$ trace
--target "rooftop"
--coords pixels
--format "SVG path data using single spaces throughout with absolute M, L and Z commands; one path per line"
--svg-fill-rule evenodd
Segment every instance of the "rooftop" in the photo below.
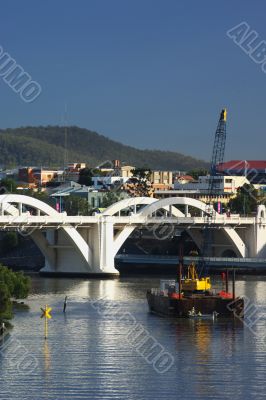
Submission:
M 225 162 L 219 165 L 217 169 L 220 171 L 226 172 L 230 174 L 231 174 L 231 171 L 239 171 L 239 172 L 247 170 L 248 171 L 252 170 L 261 171 L 266 173 L 266 160 L 230 160 L 232 161 Z

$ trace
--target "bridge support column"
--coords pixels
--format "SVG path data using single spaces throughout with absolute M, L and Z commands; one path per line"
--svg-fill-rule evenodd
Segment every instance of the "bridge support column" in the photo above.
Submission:
M 246 229 L 242 230 L 240 233 L 244 243 L 246 244 L 246 251 L 243 257 L 258 258 L 266 258 L 266 210 L 265 205 L 259 205 L 257 209 L 257 215 L 254 219 L 254 223 L 247 226 Z
M 259 205 L 257 210 L 256 225 L 256 238 L 255 236 L 256 244 L 256 256 L 259 258 L 266 258 L 266 209 L 265 205 Z
M 18 203 L 19 215 L 20 217 L 22 214 L 22 203 Z
M 114 236 L 114 232 L 113 223 L 109 221 L 107 216 L 101 216 L 98 223 L 93 226 L 90 230 L 89 237 L 89 245 L 92 250 L 92 260 L 93 274 L 101 276 L 110 276 L 110 277 L 119 275 L 119 272 L 115 268 L 114 261 L 115 251 Z
M 104 216 L 101 220 L 99 225 L 100 233 L 100 260 L 99 268 L 101 272 L 105 274 L 117 275 L 120 273 L 115 269 L 114 258 L 115 254 L 114 253 L 114 231 L 113 222 L 109 221 L 107 216 Z

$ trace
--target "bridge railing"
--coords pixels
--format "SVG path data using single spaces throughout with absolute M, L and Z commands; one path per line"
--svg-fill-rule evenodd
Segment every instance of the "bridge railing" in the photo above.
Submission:
M 0 225 L 7 224 L 43 224 L 72 224 L 83 225 L 89 223 L 97 223 L 107 221 L 115 224 L 134 225 L 163 224 L 186 225 L 203 225 L 207 223 L 203 217 L 160 217 L 142 216 L 137 214 L 128 216 L 103 216 L 99 215 L 95 216 L 69 216 L 64 213 L 58 213 L 58 215 L 49 216 L 47 215 L 32 215 L 29 213 L 24 213 L 21 215 L 0 215 Z M 231 225 L 235 226 L 240 225 L 249 225 L 257 222 L 256 218 L 250 217 L 234 217 L 218 216 L 212 223 L 212 225 Z
M 165 223 L 169 223 L 173 222 L 182 224 L 184 222 L 193 224 L 197 223 L 198 224 L 206 224 L 206 219 L 203 217 L 177 217 L 171 216 L 153 217 L 149 216 L 148 218 L 147 216 L 147 222 L 156 221 L 165 221 Z M 253 224 L 257 218 L 253 217 L 242 217 L 238 216 L 228 217 L 225 215 L 221 215 L 223 216 L 218 216 L 211 222 L 214 224 L 234 225 L 245 224 Z

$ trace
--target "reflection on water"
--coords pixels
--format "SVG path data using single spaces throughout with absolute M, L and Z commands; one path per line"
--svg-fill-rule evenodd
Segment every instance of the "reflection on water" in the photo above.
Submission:
M 194 332 L 195 340 L 195 345 L 197 349 L 199 357 L 203 357 L 207 360 L 209 355 L 210 350 L 211 334 L 211 330 L 210 325 L 203 321 L 199 320 L 195 326 Z
M 49 345 L 48 340 L 45 340 L 44 343 L 43 347 L 44 363 L 44 370 L 46 374 L 49 372 L 51 364 L 51 359 Z
M 21 373 L 14 362 L 10 363 L 12 348 L 0 352 L 0 374 L 1 378 L 0 399 L 61 399 L 130 399 L 134 400 L 179 399 L 264 399 L 266 374 L 265 345 L 261 337 L 252 334 L 245 324 L 238 320 L 177 320 L 160 318 L 148 312 L 145 296 L 147 288 L 158 287 L 159 278 L 124 278 L 113 280 L 47 279 L 35 276 L 33 280 L 32 294 L 29 299 L 30 312 L 22 311 L 16 315 L 13 322 L 14 326 L 11 336 L 16 339 L 36 358 L 38 365 L 35 371 L 28 375 Z M 174 365 L 164 374 L 159 374 L 127 342 L 128 324 L 120 318 L 123 313 L 128 313 L 174 357 Z M 237 279 L 237 291 L 255 300 L 262 308 L 265 302 L 266 281 L 257 277 Z M 90 305 L 90 299 L 103 298 L 107 298 L 106 307 L 116 305 L 117 313 L 115 318 L 107 312 L 101 314 Z M 49 322 L 49 338 L 45 341 L 43 337 L 43 322 L 40 318 L 40 307 L 46 304 L 53 308 L 52 318 Z M 258 332 L 265 330 L 265 320 L 261 318 L 256 327 Z M 66 294 L 68 298 L 67 313 L 63 314 L 63 304 Z

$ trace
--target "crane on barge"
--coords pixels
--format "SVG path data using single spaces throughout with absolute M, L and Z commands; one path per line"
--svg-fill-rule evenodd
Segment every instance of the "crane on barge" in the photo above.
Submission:
M 216 131 L 215 136 L 210 167 L 209 171 L 208 184 L 206 196 L 207 198 L 206 207 L 204 215 L 203 242 L 202 241 L 201 256 L 198 265 L 198 273 L 197 271 L 195 263 L 190 264 L 187 271 L 187 277 L 180 282 L 180 286 L 182 286 L 182 290 L 190 292 L 203 292 L 211 289 L 210 277 L 208 275 L 208 264 L 206 257 L 211 255 L 213 240 L 213 225 L 216 216 L 216 212 L 212 203 L 212 199 L 215 199 L 221 192 L 219 166 L 223 163 L 224 159 L 226 139 L 226 129 L 227 111 L 224 107 L 220 114 Z M 179 271 L 179 275 L 181 275 L 181 271 Z
M 210 278 L 207 273 L 207 261 L 206 256 L 211 254 L 213 239 L 213 231 L 216 212 L 212 203 L 212 199 L 221 193 L 219 165 L 223 162 L 225 149 L 226 137 L 226 122 L 227 116 L 226 109 L 223 109 L 220 115 L 215 135 L 207 192 L 208 200 L 206 207 L 204 219 L 203 242 L 199 266 L 202 268 L 198 275 L 195 263 L 189 265 L 185 274 L 183 274 L 183 249 L 180 242 L 179 267 L 178 282 L 174 281 L 161 281 L 160 290 L 154 289 L 147 290 L 147 298 L 150 310 L 164 316 L 184 317 L 193 318 L 212 318 L 213 320 L 219 317 L 244 317 L 244 298 L 236 297 L 235 290 L 235 270 L 233 270 L 233 276 L 232 285 L 233 293 L 228 293 L 228 273 L 226 280 L 226 291 L 223 290 L 218 293 L 211 289 L 211 283 Z
M 211 256 L 213 240 L 213 232 L 212 225 L 214 221 L 216 216 L 216 212 L 214 208 L 213 201 L 221 192 L 219 167 L 224 161 L 225 148 L 226 140 L 226 129 L 227 111 L 226 109 L 222 109 L 215 134 L 211 163 L 209 173 L 208 186 L 206 195 L 207 197 L 206 208 L 204 218 L 203 243 L 201 251 L 200 270 L 203 275 L 207 274 L 208 270 L 208 264 L 206 261 L 206 256 Z

